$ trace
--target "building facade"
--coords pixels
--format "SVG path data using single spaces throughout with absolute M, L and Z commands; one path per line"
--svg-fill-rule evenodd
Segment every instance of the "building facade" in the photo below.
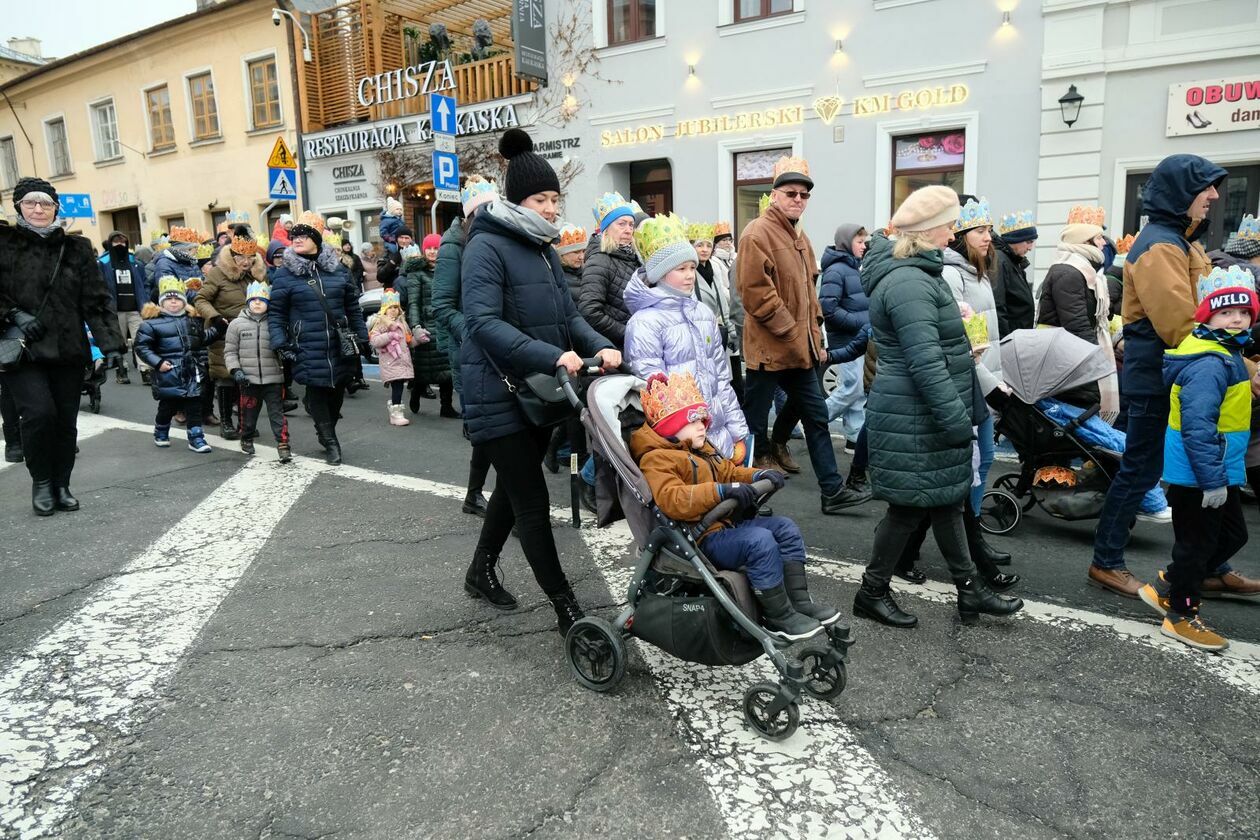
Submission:
M 289 40 L 284 27 L 272 25 L 270 0 L 225 0 L 194 13 L 38 67 L 0 85 L 12 106 L 0 110 L 0 182 L 4 211 L 12 219 L 11 190 L 18 176 L 37 175 L 51 181 L 61 194 L 87 194 L 95 215 L 73 219 L 71 227 L 98 242 L 114 229 L 125 231 L 135 245 L 176 224 L 209 231 L 231 214 L 261 229 L 290 206 L 269 201 L 266 161 L 278 136 L 293 146 L 297 141 Z

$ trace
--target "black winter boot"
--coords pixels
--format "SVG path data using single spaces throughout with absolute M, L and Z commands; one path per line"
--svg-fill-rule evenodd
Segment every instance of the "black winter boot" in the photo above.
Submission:
M 852 468 L 848 478 L 845 483 L 845 486 L 859 493 L 865 494 L 870 492 L 870 487 L 865 469 L 856 468 Z
M 466 572 L 464 588 L 467 593 L 475 598 L 483 598 L 489 602 L 492 607 L 502 610 L 512 610 L 518 607 L 517 599 L 503 588 L 497 574 L 497 565 L 500 559 L 480 551 L 475 551 L 474 558 Z
M 804 563 L 795 561 L 783 561 L 784 585 L 792 606 L 795 611 L 812 618 L 825 626 L 830 626 L 841 618 L 839 611 L 831 607 L 814 602 L 808 588 Z
M 891 627 L 900 628 L 914 628 L 918 621 L 917 617 L 902 610 L 893 598 L 887 585 L 879 586 L 871 585 L 864 576 L 862 584 L 854 598 L 854 615 L 863 617 Z
M 811 637 L 822 628 L 817 620 L 794 609 L 783 584 L 763 590 L 752 590 L 761 609 L 763 626 L 772 634 L 789 641 L 795 641 Z
M 4 426 L 5 450 L 5 461 L 11 463 L 20 463 L 24 461 L 24 452 L 19 430 L 17 426 L 12 427 Z
M 55 506 L 57 510 L 70 512 L 79 510 L 80 506 L 79 502 L 71 493 L 68 486 L 54 486 L 54 490 Z
M 1019 574 L 1007 574 L 1001 572 L 995 558 L 1005 557 L 1005 563 L 1010 563 L 1010 555 L 995 551 L 984 542 L 978 518 L 973 517 L 969 501 L 964 516 L 964 524 L 968 544 L 969 554 L 981 577 L 994 592 L 1002 592 L 1010 589 L 1020 582 Z
M 586 481 L 579 478 L 579 497 L 581 506 L 593 514 L 598 514 L 597 497 L 595 487 L 585 482 Z
M 559 470 L 558 453 L 561 446 L 565 440 L 565 434 L 558 428 L 553 431 L 546 450 L 542 462 L 547 471 L 553 474 L 557 474 Z
M 957 585 L 958 595 L 958 610 L 963 624 L 974 624 L 978 619 L 979 614 L 1002 616 L 1010 616 L 1024 607 L 1022 599 L 995 594 L 988 586 L 976 579 L 969 579 Z
M 51 480 L 34 480 L 32 487 L 32 504 L 34 512 L 40 516 L 52 516 L 55 511 L 55 502 L 52 484 Z
M 557 629 L 561 636 L 565 636 L 574 623 L 586 616 L 577 601 L 571 587 L 567 587 L 564 591 L 555 595 L 548 596 L 555 610 L 557 618 Z
M 341 449 L 336 434 L 334 425 L 326 424 L 316 424 L 317 441 L 325 448 L 325 460 L 328 465 L 340 465 L 342 461 Z
M 218 386 L 217 391 L 221 435 L 224 440 L 235 440 L 239 437 L 233 417 L 234 404 L 232 399 L 234 386 Z
M 486 514 L 486 507 L 487 503 L 483 493 L 479 490 L 470 489 L 465 496 L 462 507 L 462 512 L 466 514 L 473 515 L 484 518 Z

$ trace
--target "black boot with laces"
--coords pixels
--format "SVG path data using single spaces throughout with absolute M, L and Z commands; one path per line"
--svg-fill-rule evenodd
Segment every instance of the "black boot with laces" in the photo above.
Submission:
M 577 602 L 576 597 L 569 586 L 563 591 L 557 594 L 548 596 L 555 610 L 557 617 L 557 630 L 564 637 L 575 622 L 586 616 Z
M 489 602 L 492 607 L 502 610 L 512 610 L 518 607 L 517 599 L 503 588 L 497 574 L 498 557 L 492 557 L 488 553 L 477 551 L 466 573 L 464 589 L 473 598 L 483 598 Z

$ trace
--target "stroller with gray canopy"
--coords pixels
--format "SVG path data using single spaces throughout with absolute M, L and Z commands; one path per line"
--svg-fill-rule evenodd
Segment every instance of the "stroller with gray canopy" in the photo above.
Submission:
M 593 380 L 585 393 L 586 407 L 565 370 L 557 374 L 564 393 L 580 412 L 598 468 L 599 526 L 606 526 L 625 517 L 638 548 L 637 561 L 627 589 L 627 605 L 613 622 L 589 615 L 575 623 L 565 638 L 565 652 L 575 677 L 585 687 L 602 693 L 614 689 L 625 675 L 627 637 L 635 637 L 685 661 L 712 666 L 743 665 L 765 654 L 779 673 L 779 682 L 761 681 L 749 687 L 743 696 L 743 713 L 748 724 L 765 739 L 780 740 L 790 737 L 799 725 L 798 698 L 802 692 L 823 701 L 837 698 L 847 684 L 846 655 L 852 640 L 848 626 L 840 622 L 817 631 L 794 657 L 784 652 L 792 644 L 773 636 L 758 623 L 758 609 L 749 584 L 743 573 L 716 569 L 699 547 L 698 540 L 711 524 L 735 513 L 735 500 L 722 501 L 695 526 L 673 521 L 657 508 L 646 480 L 629 454 L 628 435 L 644 422 L 638 393 L 645 381 L 631 375 L 612 375 Z M 752 484 L 763 499 L 773 493 L 773 484 L 766 479 Z M 583 362 L 598 367 L 598 359 Z

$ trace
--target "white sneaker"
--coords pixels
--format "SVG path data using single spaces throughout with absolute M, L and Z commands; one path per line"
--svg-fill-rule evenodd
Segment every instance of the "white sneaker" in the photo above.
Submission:
M 1170 505 L 1160 511 L 1153 513 L 1148 513 L 1140 512 L 1136 515 L 1138 520 L 1160 524 L 1170 524 L 1172 521 L 1172 513 Z

